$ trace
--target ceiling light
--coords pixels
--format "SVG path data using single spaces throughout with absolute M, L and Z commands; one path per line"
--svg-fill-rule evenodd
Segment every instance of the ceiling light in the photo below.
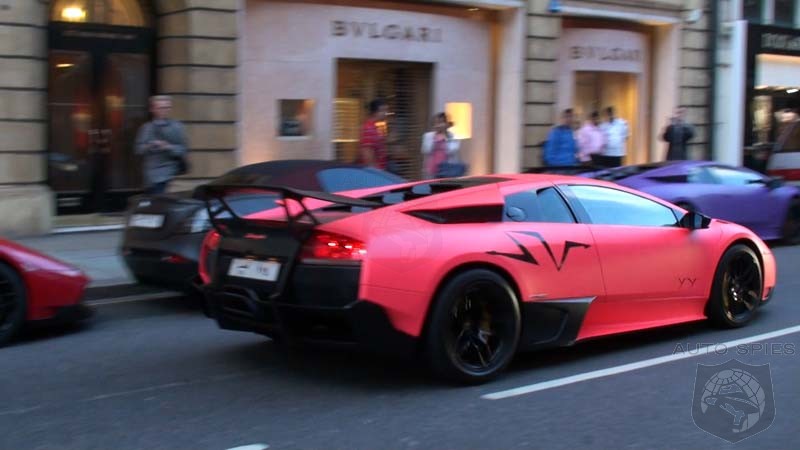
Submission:
M 786 92 L 790 94 L 798 92 L 800 89 L 796 88 L 790 88 L 792 89 L 787 89 Z
M 480 10 L 480 8 L 474 7 L 468 9 L 469 12 L 476 12 Z
M 68 63 L 61 63 L 56 65 L 57 68 L 62 68 L 60 69 L 72 67 L 74 66 L 74 64 Z
M 61 16 L 67 21 L 85 21 L 86 17 L 86 10 L 78 6 L 71 6 L 63 8 Z

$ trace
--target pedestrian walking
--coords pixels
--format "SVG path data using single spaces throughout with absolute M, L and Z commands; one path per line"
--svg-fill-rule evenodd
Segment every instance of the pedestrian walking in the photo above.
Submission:
M 436 114 L 433 120 L 433 129 L 423 134 L 421 149 L 423 156 L 423 175 L 425 179 L 438 178 L 442 172 L 443 165 L 457 158 L 460 143 L 448 129 L 452 126 L 445 112 L 441 112 Z
M 143 168 L 146 193 L 153 195 L 165 192 L 169 184 L 175 176 L 184 174 L 188 172 L 187 153 L 187 140 L 185 130 L 182 123 L 169 117 L 172 106 L 171 97 L 160 95 L 150 98 L 150 109 L 153 119 L 140 127 L 137 135 L 135 148 L 137 154 L 143 156 Z
M 543 158 L 545 166 L 572 166 L 577 164 L 576 154 L 577 148 L 572 127 L 573 117 L 573 112 L 571 108 L 566 109 L 562 112 L 561 123 L 551 129 L 544 147 L 544 154 Z
M 605 111 L 607 121 L 600 126 L 605 135 L 605 145 L 602 158 L 599 159 L 604 166 L 615 167 L 620 166 L 626 154 L 626 146 L 629 135 L 628 123 L 623 119 L 615 116 L 615 111 L 613 106 L 608 106 Z
M 384 100 L 380 99 L 373 99 L 368 106 L 368 117 L 362 126 L 359 144 L 359 152 L 358 163 L 384 170 L 388 168 L 389 158 L 387 149 L 385 133 L 379 127 L 379 123 L 384 122 L 388 112 L 388 106 Z
M 580 162 L 587 163 L 591 161 L 601 154 L 605 145 L 605 133 L 599 128 L 600 116 L 597 111 L 593 111 L 589 118 L 577 132 L 577 143 L 579 151 L 578 155 Z
M 695 132 L 693 126 L 685 121 L 685 109 L 681 107 L 677 107 L 674 114 L 670 119 L 670 125 L 667 126 L 661 138 L 668 143 L 666 160 L 683 160 L 688 159 L 688 143 L 694 136 Z

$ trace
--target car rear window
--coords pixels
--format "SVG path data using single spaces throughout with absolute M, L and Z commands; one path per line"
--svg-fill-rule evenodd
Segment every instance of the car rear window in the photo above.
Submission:
M 318 180 L 324 191 L 329 192 L 339 192 L 344 191 L 370 188 L 405 183 L 406 180 L 391 173 L 369 168 L 362 168 L 340 167 L 338 168 L 332 168 L 323 170 L 317 173 Z

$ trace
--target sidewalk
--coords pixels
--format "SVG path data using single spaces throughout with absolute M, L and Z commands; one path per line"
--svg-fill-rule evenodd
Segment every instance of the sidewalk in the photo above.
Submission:
M 80 268 L 91 278 L 90 288 L 105 288 L 130 286 L 137 283 L 128 271 L 119 253 L 119 247 L 122 237 L 122 230 L 100 231 L 52 234 L 41 236 L 15 239 L 17 242 Z

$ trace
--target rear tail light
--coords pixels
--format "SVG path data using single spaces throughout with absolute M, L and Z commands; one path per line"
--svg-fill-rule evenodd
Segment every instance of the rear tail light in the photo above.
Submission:
M 207 233 L 202 243 L 199 261 L 199 274 L 203 284 L 209 284 L 212 279 L 214 269 L 214 265 L 217 255 L 220 240 L 220 236 L 216 231 L 212 231 Z
M 322 232 L 314 232 L 306 242 L 301 252 L 301 261 L 306 262 L 326 262 L 357 263 L 363 260 L 367 253 L 366 247 L 364 243 L 358 240 L 334 233 Z

